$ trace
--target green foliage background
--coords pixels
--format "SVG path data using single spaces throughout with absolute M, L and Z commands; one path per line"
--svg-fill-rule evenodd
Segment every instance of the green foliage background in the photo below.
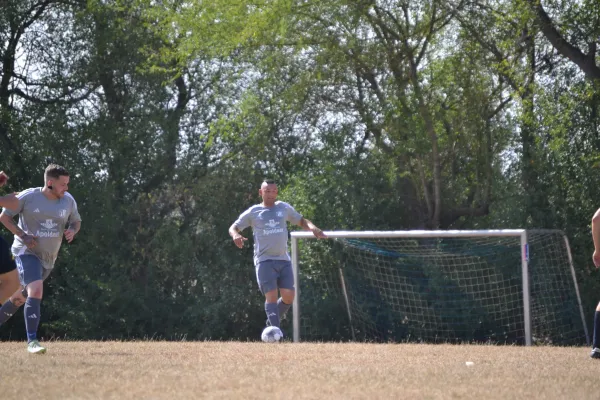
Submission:
M 255 283 L 250 249 L 236 250 L 226 231 L 241 211 L 258 201 L 257 189 L 264 176 L 279 180 L 280 196 L 325 230 L 558 228 L 569 236 L 588 321 L 598 298 L 598 273 L 591 263 L 590 219 L 597 207 L 600 131 L 597 44 L 599 28 L 596 3 L 545 2 L 542 9 L 557 32 L 588 61 L 584 67 L 577 57 L 550 41 L 537 1 L 472 2 L 433 0 L 419 2 L 362 0 L 197 2 L 130 0 L 95 1 L 9 0 L 0 4 L 0 167 L 12 176 L 6 192 L 43 184 L 42 171 L 49 161 L 63 164 L 72 172 L 71 189 L 83 216 L 83 228 L 73 245 L 65 244 L 45 292 L 42 336 L 82 339 L 162 337 L 168 339 L 256 339 L 264 322 L 263 301 Z M 324 339 L 349 339 L 345 316 L 333 303 L 314 309 Z M 0 338 L 22 339 L 25 331 L 19 315 L 0 329 Z

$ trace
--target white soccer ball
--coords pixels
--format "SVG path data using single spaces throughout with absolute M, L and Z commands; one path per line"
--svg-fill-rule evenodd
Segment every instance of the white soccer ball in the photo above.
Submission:
M 270 326 L 264 329 L 261 335 L 261 338 L 263 342 L 270 343 L 276 343 L 280 341 L 283 337 L 283 333 L 282 332 L 278 327 Z

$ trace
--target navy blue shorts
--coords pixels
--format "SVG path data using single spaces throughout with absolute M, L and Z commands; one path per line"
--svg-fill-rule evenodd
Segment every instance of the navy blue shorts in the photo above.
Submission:
M 16 269 L 16 264 L 9 245 L 4 239 L 0 237 L 0 274 L 8 273 Z
M 21 285 L 25 287 L 30 283 L 39 280 L 44 280 L 51 274 L 51 270 L 43 268 L 42 264 L 38 257 L 30 254 L 26 254 L 24 255 L 16 256 L 15 260 L 17 265 L 18 272 Z
M 258 263 L 256 270 L 257 281 L 260 289 L 263 294 L 279 288 L 290 289 L 294 289 L 294 277 L 291 262 L 286 260 L 266 260 Z

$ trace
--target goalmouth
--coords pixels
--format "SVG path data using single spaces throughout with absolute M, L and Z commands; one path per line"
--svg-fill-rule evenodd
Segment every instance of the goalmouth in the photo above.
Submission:
M 458 342 L 479 342 L 533 344 L 590 344 L 568 238 L 559 230 L 516 230 L 384 231 L 327 231 L 328 239 L 315 241 L 312 232 L 291 232 L 291 255 L 297 294 L 293 306 L 293 341 L 320 339 L 318 321 L 310 322 L 311 314 L 323 310 L 321 304 L 335 303 L 346 315 L 333 312 L 336 321 L 342 319 L 351 340 L 381 341 Z M 315 311 L 303 316 L 300 309 L 314 303 Z

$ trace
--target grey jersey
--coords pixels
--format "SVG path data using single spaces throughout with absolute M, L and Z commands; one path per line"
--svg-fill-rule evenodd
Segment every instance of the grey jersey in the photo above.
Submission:
M 248 227 L 252 227 L 254 240 L 254 264 L 256 265 L 260 262 L 266 260 L 291 260 L 287 250 L 288 233 L 286 221 L 296 224 L 300 223 L 302 216 L 289 204 L 278 200 L 272 207 L 266 207 L 260 204 L 251 207 L 240 215 L 238 219 L 233 224 L 241 231 Z
M 42 192 L 42 188 L 32 188 L 21 192 L 16 196 L 19 200 L 19 208 L 12 210 L 4 208 L 4 212 L 10 216 L 19 215 L 18 225 L 25 233 L 36 236 L 37 245 L 32 249 L 27 248 L 21 239 L 15 236 L 12 248 L 13 255 L 31 254 L 38 257 L 45 269 L 52 269 L 62 243 L 64 231 L 68 223 L 81 221 L 76 202 L 68 192 L 64 194 L 63 198 L 56 200 L 49 200 Z

